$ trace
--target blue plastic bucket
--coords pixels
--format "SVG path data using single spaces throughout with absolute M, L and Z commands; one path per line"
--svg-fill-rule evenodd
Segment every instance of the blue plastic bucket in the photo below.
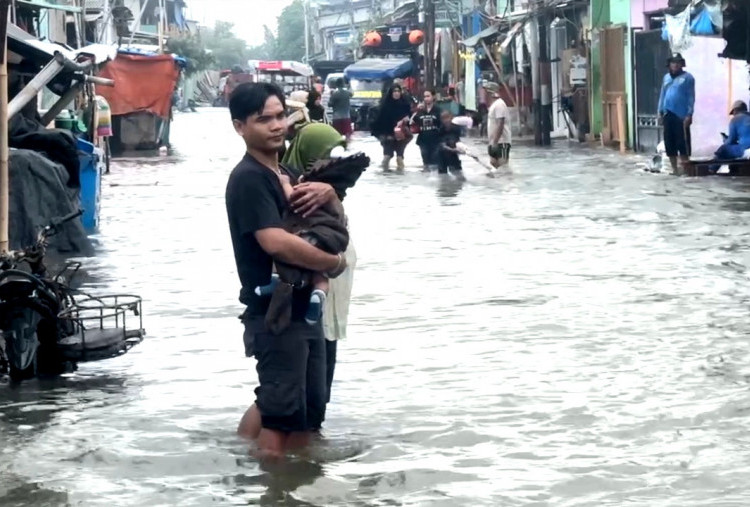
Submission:
M 93 231 L 98 228 L 100 207 L 101 191 L 101 174 L 99 168 L 99 162 L 100 156 L 92 143 L 79 139 L 77 143 L 79 151 L 80 166 L 79 171 L 81 188 L 80 195 L 81 208 L 83 209 L 82 224 L 86 230 Z

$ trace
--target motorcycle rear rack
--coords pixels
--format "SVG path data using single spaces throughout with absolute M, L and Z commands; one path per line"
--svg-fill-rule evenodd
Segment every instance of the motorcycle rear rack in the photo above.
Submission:
M 138 296 L 127 294 L 116 294 L 118 295 L 88 296 L 79 300 L 58 314 L 61 324 L 70 323 L 74 332 L 58 341 L 58 348 L 64 357 L 69 360 L 80 362 L 101 360 L 125 354 L 128 350 L 142 341 L 145 335 L 142 320 L 142 299 Z M 134 314 L 128 318 L 129 313 Z

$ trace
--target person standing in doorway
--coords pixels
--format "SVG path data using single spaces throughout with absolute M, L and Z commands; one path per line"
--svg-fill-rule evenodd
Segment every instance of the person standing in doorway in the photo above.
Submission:
M 329 101 L 329 105 L 332 109 L 332 125 L 341 135 L 345 137 L 348 143 L 352 133 L 351 110 L 350 101 L 353 95 L 351 91 L 345 88 L 345 83 L 343 78 L 338 78 L 335 83 L 335 89 L 331 95 Z
M 244 338 L 246 355 L 256 357 L 259 386 L 255 389 L 256 401 L 243 416 L 238 432 L 255 440 L 262 456 L 281 457 L 289 450 L 307 444 L 313 432 L 320 428 L 324 416 L 327 397 L 326 376 L 326 353 L 322 324 L 309 325 L 303 320 L 311 293 L 311 288 L 294 290 L 289 328 L 277 335 L 271 334 L 263 322 L 271 297 L 257 295 L 254 288 L 271 283 L 274 258 L 313 271 L 323 272 L 335 279 L 346 267 L 345 256 L 326 253 L 282 228 L 282 216 L 287 209 L 309 211 L 311 202 L 319 206 L 337 202 L 338 198 L 330 185 L 307 183 L 302 189 L 297 184 L 295 174 L 278 163 L 278 154 L 285 141 L 287 126 L 284 93 L 271 83 L 246 83 L 237 87 L 230 97 L 229 107 L 234 128 L 246 144 L 246 153 L 229 177 L 225 198 L 230 231 L 238 273 L 241 282 L 240 301 L 247 307 L 241 318 L 245 326 Z M 287 202 L 280 181 L 283 174 L 296 188 Z
M 423 171 L 429 172 L 439 164 L 439 146 L 440 142 L 439 135 L 441 110 L 435 104 L 435 95 L 433 90 L 426 90 L 423 95 L 424 102 L 420 105 L 419 110 L 411 119 L 412 125 L 416 127 L 418 134 L 416 143 L 420 149 L 423 162 Z
M 488 110 L 487 119 L 488 122 L 487 129 L 489 139 L 488 154 L 490 158 L 490 162 L 493 167 L 497 168 L 508 163 L 511 146 L 511 134 L 509 112 L 508 108 L 504 100 L 500 96 L 499 92 L 500 88 L 498 84 L 493 82 L 485 82 L 483 86 L 491 100 L 494 100 Z
M 659 99 L 658 110 L 660 122 L 663 126 L 665 149 L 674 173 L 678 173 L 678 158 L 683 165 L 689 160 L 691 149 L 690 127 L 692 123 L 695 99 L 695 78 L 683 69 L 687 63 L 680 53 L 674 53 L 667 60 L 669 72 L 664 76 Z

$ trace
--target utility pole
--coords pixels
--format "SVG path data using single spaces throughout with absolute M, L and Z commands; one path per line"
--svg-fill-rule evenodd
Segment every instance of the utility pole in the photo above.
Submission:
M 424 0 L 425 24 L 424 60 L 425 80 L 425 88 L 430 89 L 435 86 L 434 65 L 435 41 L 435 0 Z
M 8 115 L 8 83 L 7 50 L 7 36 L 8 16 L 11 0 L 0 0 L 0 129 L 0 252 L 5 253 L 9 248 L 9 166 Z
M 539 35 L 539 64 L 540 68 L 539 72 L 540 78 L 540 103 L 541 107 L 540 114 L 540 126 L 541 134 L 540 145 L 547 146 L 551 144 L 550 134 L 551 130 L 552 109 L 551 84 L 551 64 L 549 52 L 549 17 L 545 14 L 541 14 L 538 19 Z
M 542 145 L 541 94 L 540 66 L 539 62 L 540 52 L 540 39 L 539 18 L 533 18 L 530 20 L 531 32 L 528 42 L 529 51 L 531 59 L 532 89 L 532 106 L 534 126 L 534 139 L 536 145 Z
M 350 30 L 350 34 L 352 49 L 353 57 L 354 61 L 358 59 L 357 55 L 357 51 L 359 43 L 359 39 L 356 32 L 355 25 L 355 16 L 353 0 L 349 0 L 348 4 L 349 4 Z
M 310 36 L 309 17 L 309 0 L 303 0 L 304 32 L 305 55 L 304 59 L 304 63 L 309 63 L 310 52 L 309 41 Z

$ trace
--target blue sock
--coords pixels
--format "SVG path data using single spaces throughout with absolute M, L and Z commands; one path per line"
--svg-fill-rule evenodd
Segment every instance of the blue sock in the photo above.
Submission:
M 321 319 L 326 298 L 326 293 L 319 289 L 314 289 L 311 295 L 309 304 L 305 319 L 308 324 L 313 325 L 317 324 Z
M 278 274 L 274 273 L 272 276 L 271 281 L 268 285 L 256 287 L 254 291 L 256 295 L 261 296 L 267 296 L 272 295 L 274 291 L 280 280 Z

